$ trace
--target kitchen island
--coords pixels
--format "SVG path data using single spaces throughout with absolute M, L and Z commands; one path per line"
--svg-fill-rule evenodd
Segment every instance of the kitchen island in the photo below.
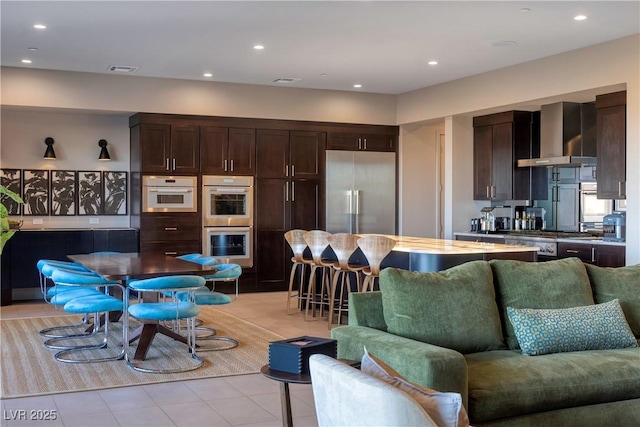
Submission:
M 383 262 L 382 267 L 394 267 L 414 271 L 427 272 L 440 271 L 472 260 L 509 259 L 533 262 L 537 260 L 537 254 L 538 248 L 503 244 L 414 237 L 391 235 L 386 235 L 396 241 L 396 246 Z M 351 260 L 366 263 L 364 256 L 358 250 Z

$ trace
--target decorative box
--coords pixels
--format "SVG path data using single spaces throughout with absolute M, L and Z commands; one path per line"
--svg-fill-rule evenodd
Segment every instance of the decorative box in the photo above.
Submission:
M 331 357 L 336 358 L 337 354 L 337 341 L 333 339 L 329 339 L 306 336 L 293 338 L 269 343 L 269 368 L 275 370 L 298 374 L 309 374 L 309 365 L 308 360 L 310 355 L 315 354 L 323 354 Z

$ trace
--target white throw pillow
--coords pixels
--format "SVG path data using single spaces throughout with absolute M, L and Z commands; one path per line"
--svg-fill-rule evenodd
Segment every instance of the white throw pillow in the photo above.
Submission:
M 408 381 L 386 364 L 369 353 L 365 347 L 365 353 L 361 362 L 361 371 L 396 387 L 402 391 L 410 395 L 428 414 L 436 423 L 439 427 L 469 427 L 469 422 L 468 416 L 462 402 L 462 398 L 459 393 L 449 392 L 442 392 L 419 386 Z

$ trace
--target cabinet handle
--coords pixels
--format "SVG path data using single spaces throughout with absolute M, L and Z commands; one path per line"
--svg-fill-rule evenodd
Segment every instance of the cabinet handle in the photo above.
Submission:
M 234 160 L 231 160 L 230 162 L 231 166 L 231 170 L 233 173 L 234 169 Z
M 291 176 L 294 177 L 295 175 L 295 165 L 292 165 L 291 168 Z
M 566 252 L 569 253 L 573 254 L 577 254 L 580 252 L 577 250 L 567 249 Z
M 288 177 L 289 175 L 289 167 L 287 164 L 285 167 L 285 176 Z
M 167 231 L 176 231 L 179 229 L 176 227 L 165 227 L 164 230 Z
M 358 138 L 358 148 L 360 151 L 361 147 L 361 138 Z
M 291 191 L 291 201 L 294 202 L 295 202 L 295 182 L 292 182 L 291 185 L 292 190 Z
M 164 252 L 165 255 L 177 255 L 177 252 L 175 251 L 167 251 L 169 252 Z
M 490 198 L 490 194 L 488 193 L 490 193 L 489 186 L 487 186 L 486 189 L 486 196 L 488 200 Z
M 368 139 L 364 138 L 364 150 L 367 150 L 367 140 Z
M 624 195 L 622 188 L 623 187 L 623 183 L 624 182 L 620 181 L 618 183 L 618 195 L 619 197 L 623 197 Z
M 594 263 L 595 263 L 595 247 L 592 247 L 591 250 L 591 262 Z
M 169 171 L 169 160 L 171 159 L 167 158 L 166 159 L 166 170 Z
M 225 159 L 224 162 L 224 171 L 227 172 L 228 170 L 228 160 Z
M 176 168 L 176 160 L 174 157 L 172 160 L 172 170 L 174 170 L 175 172 Z
M 285 188 L 285 202 L 288 202 L 289 200 L 289 182 L 287 182 Z
M 496 187 L 495 186 L 491 186 L 491 197 L 492 199 L 496 197 L 495 194 L 496 192 L 495 191 Z

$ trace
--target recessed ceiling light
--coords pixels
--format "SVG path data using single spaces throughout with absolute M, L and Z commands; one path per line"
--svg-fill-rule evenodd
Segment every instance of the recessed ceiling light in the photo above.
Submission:
M 34 47 L 29 47 L 28 50 L 31 51 L 37 51 L 38 49 Z
M 328 73 L 321 73 L 320 76 L 323 77 L 327 77 L 328 75 Z
M 491 43 L 491 46 L 496 47 L 512 47 L 516 45 L 517 43 L 514 41 L 506 40 L 502 40 L 504 41 L 496 41 Z
M 531 9 L 526 7 L 524 7 L 518 10 L 521 12 L 526 13 L 531 11 Z
M 255 44 L 253 48 L 256 50 L 263 50 L 264 48 L 264 46 L 259 44 L 256 45 Z
M 36 29 L 45 29 L 47 28 L 46 25 L 40 24 L 36 24 L 32 26 Z
M 22 59 L 21 62 L 27 64 L 31 64 L 32 62 L 32 60 L 26 59 Z
M 212 73 L 204 73 L 203 76 L 206 77 L 212 77 Z
M 356 88 L 360 88 L 363 86 L 360 84 L 354 84 L 353 87 Z
M 586 20 L 587 18 L 587 16 L 583 15 L 578 15 L 574 17 L 574 20 L 579 21 Z
M 430 65 L 437 65 L 438 63 L 438 61 L 432 60 L 427 63 Z

